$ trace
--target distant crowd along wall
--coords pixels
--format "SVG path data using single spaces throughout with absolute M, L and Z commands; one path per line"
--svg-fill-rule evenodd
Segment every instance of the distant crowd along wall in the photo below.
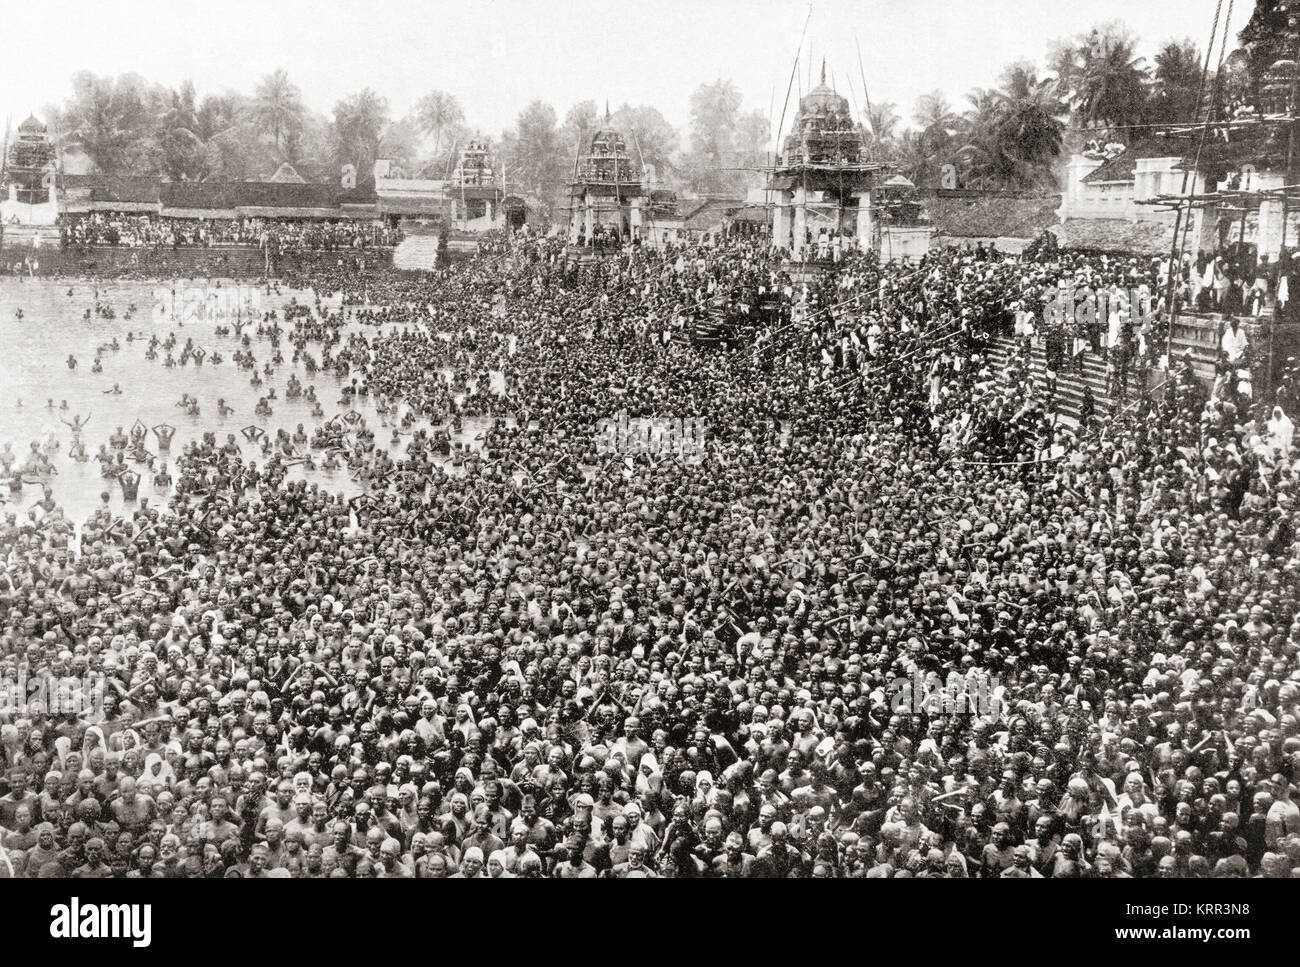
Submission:
M 353 268 L 380 269 L 392 266 L 392 248 L 381 247 L 327 251 L 315 250 L 282 253 L 271 256 L 269 268 L 265 251 L 258 246 L 162 247 L 91 246 L 67 249 L 6 245 L 0 248 L 0 262 L 4 275 L 19 271 L 27 275 L 26 260 L 34 259 L 37 275 L 94 276 L 144 275 L 157 278 L 213 277 L 240 278 L 277 277 L 337 267 L 341 264 Z

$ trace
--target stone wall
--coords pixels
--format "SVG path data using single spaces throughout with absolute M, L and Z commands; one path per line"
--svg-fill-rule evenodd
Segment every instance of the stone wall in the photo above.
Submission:
M 342 259 L 356 266 L 358 259 L 368 268 L 383 268 L 392 266 L 392 250 L 388 248 L 287 253 L 272 259 L 269 271 L 264 251 L 256 246 L 133 248 L 121 246 L 97 246 L 64 250 L 48 247 L 35 248 L 5 244 L 0 247 L 0 272 L 13 273 L 15 264 L 31 257 L 37 264 L 36 274 L 74 276 L 140 276 L 154 278 L 186 278 L 203 277 L 250 278 L 279 277 L 336 266 Z

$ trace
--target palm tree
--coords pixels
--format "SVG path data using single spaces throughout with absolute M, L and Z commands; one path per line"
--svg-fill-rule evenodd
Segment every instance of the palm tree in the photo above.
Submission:
M 913 121 L 919 128 L 919 144 L 927 159 L 922 173 L 927 179 L 944 164 L 957 161 L 955 135 L 960 128 L 961 120 L 944 95 L 936 90 L 919 98 L 913 110 Z
M 192 82 L 186 81 L 179 91 L 171 91 L 169 105 L 160 118 L 159 134 L 163 152 L 162 164 L 167 175 L 174 181 L 198 178 L 202 172 L 204 149 L 204 143 L 198 133 L 199 127 L 195 90 Z
M 1039 78 L 1033 65 L 1021 61 L 1003 71 L 1000 90 L 976 89 L 968 96 L 972 108 L 963 117 L 962 131 L 964 142 L 960 151 L 966 182 L 971 187 L 1013 189 L 1054 182 L 1050 168 L 1063 149 L 1064 124 L 1060 116 L 1064 111 L 1055 78 Z
M 962 119 L 961 132 L 964 141 L 958 152 L 962 165 L 965 186 L 970 188 L 993 189 L 1006 187 L 1014 166 L 1013 161 L 1007 156 L 1002 135 L 1002 126 L 1005 115 L 1006 101 L 1002 94 L 996 90 L 976 88 L 967 96 L 971 106 Z
M 1051 167 L 1062 152 L 1065 126 L 1062 119 L 1065 107 L 1058 95 L 1055 83 L 1050 79 L 1040 79 L 1032 65 L 1018 62 L 1004 72 L 1002 89 L 998 95 L 1001 107 L 998 126 L 998 138 L 1005 156 L 1012 161 L 1011 176 L 1023 186 L 1045 181 L 1052 182 Z
M 415 108 L 415 118 L 420 130 L 434 137 L 434 146 L 433 153 L 436 159 L 440 154 L 443 135 L 453 126 L 464 121 L 463 110 L 454 95 L 439 90 L 435 90 L 421 98 Z
M 944 95 L 936 90 L 920 97 L 914 107 L 913 120 L 921 130 L 921 134 L 935 144 L 941 144 L 952 137 L 958 125 L 959 119 Z
M 150 85 L 137 75 L 127 74 L 114 78 L 81 71 L 73 76 L 73 95 L 57 126 L 65 132 L 66 143 L 80 146 L 100 172 L 111 173 L 127 171 L 138 173 L 156 169 L 158 116 L 166 107 L 165 92 Z
M 916 131 L 909 129 L 904 131 L 897 141 L 894 150 L 895 159 L 901 173 L 916 185 L 933 184 L 938 178 L 939 164 L 922 135 Z
M 863 134 L 869 149 L 873 155 L 884 156 L 892 149 L 901 120 L 894 102 L 886 101 L 873 106 L 868 112 Z
M 1121 131 L 1129 130 L 1141 121 L 1146 103 L 1149 76 L 1142 57 L 1136 55 L 1136 39 L 1115 29 L 1098 30 L 1086 39 L 1082 57 L 1082 66 L 1074 95 L 1076 112 L 1091 125 L 1105 125 Z
M 1155 87 L 1148 104 L 1148 118 L 1153 123 L 1191 123 L 1197 118 L 1197 98 L 1202 70 L 1201 55 L 1193 40 L 1167 41 L 1155 56 Z
M 368 176 L 378 155 L 383 136 L 389 126 L 388 105 L 387 100 L 368 87 L 337 103 L 335 107 L 334 136 L 336 158 L 341 163 L 355 164 L 359 178 Z
M 299 89 L 290 82 L 287 72 L 282 68 L 278 68 L 273 72 L 263 77 L 255 93 L 255 114 L 262 129 L 271 133 L 277 153 L 281 150 L 284 138 L 300 126 L 304 112 Z
M 1056 93 L 1064 102 L 1071 103 L 1075 97 L 1082 68 L 1081 61 L 1082 46 L 1073 39 L 1058 39 L 1050 43 L 1046 60 L 1047 73 L 1055 78 Z
M 231 128 L 238 120 L 240 113 L 239 99 L 236 95 L 227 94 L 223 95 L 207 95 L 196 110 L 196 125 L 195 134 L 206 143 Z

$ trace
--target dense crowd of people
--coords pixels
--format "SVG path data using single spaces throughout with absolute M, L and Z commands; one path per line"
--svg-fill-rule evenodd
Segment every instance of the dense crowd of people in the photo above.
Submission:
M 220 245 L 254 245 L 288 252 L 305 250 L 324 251 L 361 249 L 379 246 L 396 246 L 403 236 L 399 228 L 387 226 L 377 226 L 368 222 L 270 219 L 247 217 L 228 219 L 165 218 L 152 214 L 97 212 L 82 214 L 60 214 L 59 219 L 60 242 L 64 249 L 104 245 L 144 248 L 210 247 Z
M 1184 359 L 1166 360 L 1167 385 L 1080 428 L 1058 419 L 1027 373 L 1052 289 L 1085 284 L 1096 293 L 1158 286 L 1158 264 L 941 249 L 909 267 L 850 252 L 814 282 L 799 282 L 759 238 L 703 249 L 620 246 L 592 265 L 571 266 L 557 241 L 534 237 L 432 275 L 353 277 L 346 266 L 289 282 L 344 296 L 339 310 L 308 303 L 235 329 L 243 365 L 341 387 L 343 399 L 375 401 L 379 426 L 352 410 L 299 435 L 207 436 L 178 453 L 165 507 L 139 500 L 116 514 L 108 501 L 77 528 L 58 507 L 56 483 L 30 458 L 0 528 L 0 680 L 50 683 L 44 695 L 0 709 L 0 877 L 1101 877 L 1292 877 L 1300 867 L 1300 811 L 1294 801 L 1300 753 L 1300 626 L 1294 429 L 1286 412 L 1255 398 L 1224 349 L 1221 379 L 1205 391 Z M 617 415 L 704 419 L 709 429 L 701 461 L 598 446 L 597 425 Z M 348 500 L 323 483 L 286 479 L 289 467 L 315 451 L 345 464 L 362 493 Z M 449 454 L 444 431 L 474 416 L 488 421 L 478 446 Z M 701 346 L 694 326 L 710 310 L 727 318 L 728 338 Z M 1018 335 L 1009 369 L 989 363 L 990 339 Z M 1114 303 L 1124 340 L 1143 335 L 1127 295 Z M 47 484 L 39 501 L 18 496 L 31 481 Z

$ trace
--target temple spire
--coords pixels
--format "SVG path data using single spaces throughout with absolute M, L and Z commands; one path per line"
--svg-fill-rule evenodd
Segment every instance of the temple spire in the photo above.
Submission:
M 826 64 L 825 59 L 823 56 L 821 67 L 820 83 L 823 88 L 826 84 Z
M 605 120 L 607 124 L 611 120 L 611 116 L 610 111 L 608 98 L 607 97 L 605 108 Z

